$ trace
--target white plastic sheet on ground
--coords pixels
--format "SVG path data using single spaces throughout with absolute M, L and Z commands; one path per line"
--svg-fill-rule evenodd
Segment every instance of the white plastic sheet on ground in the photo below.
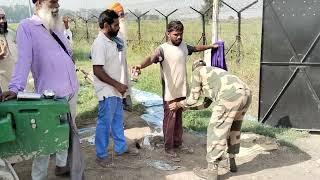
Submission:
M 83 128 L 78 130 L 80 137 L 80 143 L 83 144 L 84 142 L 88 142 L 91 145 L 95 145 L 95 133 L 96 127 L 91 127 L 87 128 Z
M 132 91 L 132 96 L 135 100 L 136 101 L 141 104 L 145 107 L 146 113 L 142 115 L 141 116 L 142 119 L 146 121 L 149 126 L 154 129 L 158 132 L 162 132 L 163 120 L 164 115 L 163 106 L 163 99 L 159 95 L 152 93 L 143 91 L 133 88 Z
M 165 161 L 161 160 L 151 160 L 147 162 L 147 165 L 156 169 L 164 171 L 174 171 L 182 167 L 180 166 L 171 165 Z

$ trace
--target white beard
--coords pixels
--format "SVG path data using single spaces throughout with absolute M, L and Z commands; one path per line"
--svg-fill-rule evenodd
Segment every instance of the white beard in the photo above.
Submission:
M 120 30 L 119 31 L 122 35 L 122 37 L 123 35 L 126 40 L 126 34 L 127 36 L 126 32 L 126 28 L 125 19 L 124 18 L 120 18 L 119 21 Z
M 44 4 L 38 11 L 38 15 L 43 22 L 43 24 L 47 30 L 56 31 L 60 31 L 60 32 L 64 30 L 63 21 L 62 22 L 62 17 L 58 15 L 57 16 L 53 16 L 52 12 L 54 11 L 58 11 L 57 10 L 55 7 L 54 9 L 48 8 L 46 4 Z

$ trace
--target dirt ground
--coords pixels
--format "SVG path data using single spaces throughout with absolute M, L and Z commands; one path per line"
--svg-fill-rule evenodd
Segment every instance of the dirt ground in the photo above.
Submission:
M 87 143 L 82 143 L 82 149 L 85 156 L 86 166 L 85 177 L 89 180 L 154 180 L 158 179 L 175 180 L 196 180 L 200 179 L 193 175 L 192 169 L 199 166 L 204 167 L 206 166 L 205 156 L 206 138 L 189 133 L 185 133 L 183 138 L 185 144 L 193 148 L 194 154 L 179 153 L 182 161 L 177 163 L 171 161 L 165 156 L 163 147 L 159 147 L 152 150 L 145 148 L 140 149 L 140 154 L 137 156 L 116 156 L 112 159 L 116 167 L 110 168 L 102 168 L 95 163 L 95 153 L 94 146 Z M 293 144 L 297 147 L 292 148 L 286 147 L 280 147 L 272 152 L 257 154 L 236 159 L 238 166 L 238 173 L 229 173 L 227 167 L 227 162 L 222 162 L 219 170 L 220 180 L 228 179 L 233 180 L 262 180 L 266 179 L 279 180 L 283 180 L 287 179 L 294 180 L 303 180 L 301 179 L 315 180 L 320 179 L 320 135 L 316 134 L 312 134 L 307 138 L 299 139 Z M 134 146 L 134 139 L 140 139 L 150 130 L 139 116 L 133 113 L 126 113 L 126 136 L 130 144 Z M 30 174 L 32 161 L 27 161 L 15 165 L 14 167 L 21 180 L 27 180 L 31 179 Z M 173 166 L 179 166 L 179 170 L 169 171 L 162 171 L 148 165 L 148 163 L 161 160 Z M 67 177 L 62 178 L 54 176 L 54 158 L 50 161 L 49 180 L 61 180 L 70 179 Z M 87 122 L 79 125 L 92 127 L 95 124 Z M 113 157 L 111 149 L 109 149 L 110 157 Z

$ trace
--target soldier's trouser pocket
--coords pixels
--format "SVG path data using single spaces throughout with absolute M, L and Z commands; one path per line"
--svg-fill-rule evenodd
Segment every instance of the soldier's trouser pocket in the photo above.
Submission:
M 228 116 L 229 112 L 227 108 L 223 105 L 217 105 L 213 107 L 212 115 L 208 126 L 207 133 L 207 160 L 210 164 L 211 163 L 215 162 L 218 158 L 222 156 L 225 151 L 227 147 L 227 140 L 230 128 L 232 124 L 232 121 L 228 120 Z
M 250 90 L 239 90 L 243 92 L 237 98 L 226 100 L 220 100 L 218 104 L 213 107 L 212 116 L 210 122 L 208 126 L 207 135 L 207 161 L 212 163 L 222 156 L 228 147 L 228 153 L 235 154 L 239 153 L 240 145 L 240 132 L 243 118 L 250 104 L 251 98 Z

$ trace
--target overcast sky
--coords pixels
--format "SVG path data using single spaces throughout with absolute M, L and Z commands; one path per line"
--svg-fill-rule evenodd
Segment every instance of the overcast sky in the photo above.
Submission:
M 151 10 L 150 14 L 157 14 L 157 12 L 153 9 L 156 8 L 161 11 L 162 11 L 166 14 L 172 11 L 177 8 L 178 10 L 173 16 L 190 15 L 197 16 L 197 14 L 188 7 L 191 6 L 197 9 L 201 9 L 202 5 L 204 4 L 203 0 L 117 0 L 124 5 L 125 9 L 129 9 L 134 10 L 136 9 L 142 12 L 143 11 Z M 59 0 L 61 8 L 66 9 L 77 10 L 80 8 L 86 8 L 91 9 L 89 8 L 106 9 L 107 5 L 116 1 L 114 0 Z M 259 0 L 259 2 L 251 8 L 244 12 L 243 17 L 261 17 L 262 13 L 262 0 Z M 237 9 L 244 7 L 255 0 L 223 0 L 233 6 Z M 28 0 L 0 0 L 0 5 L 7 5 L 24 4 L 28 4 Z M 222 7 L 220 16 L 225 16 L 227 17 L 231 15 L 236 16 L 236 15 L 233 11 L 226 7 Z
M 155 7 L 159 6 L 170 7 L 174 8 L 175 6 L 179 7 L 180 6 L 188 5 L 201 4 L 203 3 L 203 0 L 118 0 L 118 3 L 119 2 L 126 6 L 133 7 L 139 7 L 143 8 L 148 7 Z M 59 0 L 60 4 L 62 8 L 76 10 L 80 8 L 104 8 L 109 4 L 116 1 L 112 0 Z M 23 4 L 27 4 L 29 0 L 0 0 L 0 4 L 2 5 Z

